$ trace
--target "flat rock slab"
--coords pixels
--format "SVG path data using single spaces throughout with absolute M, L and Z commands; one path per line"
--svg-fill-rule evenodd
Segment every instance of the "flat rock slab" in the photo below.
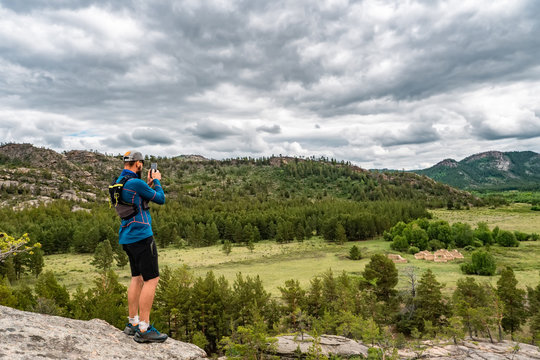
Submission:
M 368 347 L 356 341 L 341 336 L 323 335 L 320 338 L 320 345 L 322 352 L 326 355 L 333 354 L 347 357 L 355 355 L 360 355 L 367 356 Z M 302 353 L 306 354 L 313 343 L 313 339 L 310 335 L 304 334 L 303 339 L 301 335 L 294 336 L 290 335 L 277 337 L 277 351 L 276 353 L 278 356 L 295 357 L 298 347 Z
M 207 359 L 206 353 L 197 346 L 172 339 L 167 339 L 163 344 L 138 344 L 133 339 L 103 320 L 95 319 L 88 321 L 75 320 L 66 318 L 21 311 L 0 305 L 0 359 L 131 359 L 171 359 L 192 360 Z
M 505 341 L 495 343 L 491 343 L 487 341 L 466 341 L 457 346 L 453 345 L 428 347 L 422 354 L 422 358 L 443 360 L 450 359 L 467 359 L 490 360 L 540 360 L 540 352 L 538 347 L 527 344 Z
M 414 351 L 410 349 L 402 349 L 398 351 L 399 359 L 418 359 L 461 360 L 469 359 L 474 360 L 540 360 L 540 351 L 538 347 L 526 344 L 507 341 L 492 344 L 484 339 L 479 341 L 465 341 L 458 345 L 433 344 L 425 341 L 423 351 Z M 324 355 L 338 355 L 343 358 L 347 358 L 360 355 L 367 356 L 369 347 L 358 341 L 339 336 L 323 335 L 320 338 L 320 346 Z M 302 354 L 306 355 L 313 343 L 313 338 L 305 333 L 303 338 L 299 335 L 294 336 L 290 335 L 277 337 L 277 355 L 284 359 L 298 359 L 298 348 Z

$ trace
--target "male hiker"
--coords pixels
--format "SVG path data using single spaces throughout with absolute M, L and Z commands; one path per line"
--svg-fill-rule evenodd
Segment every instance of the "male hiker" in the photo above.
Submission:
M 109 188 L 112 202 L 122 220 L 119 235 L 119 241 L 129 258 L 132 276 L 128 291 L 129 322 L 123 332 L 129 335 L 134 335 L 133 339 L 138 342 L 162 342 L 167 339 L 167 335 L 161 333 L 149 324 L 149 317 L 159 279 L 158 256 L 151 226 L 151 218 L 148 203 L 152 201 L 158 204 L 164 204 L 165 198 L 163 190 L 160 183 L 161 175 L 158 170 L 149 170 L 146 184 L 141 178 L 144 161 L 143 155 L 139 152 L 128 151 L 124 156 L 124 169 L 118 178 Z

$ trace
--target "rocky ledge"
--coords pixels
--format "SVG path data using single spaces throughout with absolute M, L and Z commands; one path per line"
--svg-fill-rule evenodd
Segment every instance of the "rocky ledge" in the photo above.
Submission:
M 424 343 L 416 351 L 404 349 L 398 350 L 399 359 L 418 359 L 459 360 L 464 359 L 504 360 L 508 359 L 521 360 L 540 360 L 540 352 L 538 347 L 526 344 L 507 341 L 492 344 L 488 341 L 472 341 L 468 340 L 458 345 Z M 320 349 L 324 355 L 337 355 L 344 359 L 359 356 L 367 357 L 369 347 L 363 343 L 339 336 L 322 335 L 319 340 Z M 299 353 L 307 354 L 314 340 L 310 335 L 298 336 L 281 336 L 277 338 L 277 355 L 282 359 L 298 359 Z
M 144 359 L 151 355 L 151 359 L 170 359 L 193 360 L 206 359 L 206 353 L 197 346 L 170 339 L 161 344 L 139 344 L 121 331 L 102 320 L 95 319 L 88 321 L 75 320 L 66 318 L 21 311 L 0 305 L 0 359 Z

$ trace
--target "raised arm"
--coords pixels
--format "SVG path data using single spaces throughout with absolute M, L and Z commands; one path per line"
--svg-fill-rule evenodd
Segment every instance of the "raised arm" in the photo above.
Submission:
M 165 196 L 161 185 L 159 179 L 153 179 L 154 189 L 153 189 L 142 180 L 137 181 L 136 187 L 137 186 L 136 190 L 143 199 L 159 204 L 165 204 Z

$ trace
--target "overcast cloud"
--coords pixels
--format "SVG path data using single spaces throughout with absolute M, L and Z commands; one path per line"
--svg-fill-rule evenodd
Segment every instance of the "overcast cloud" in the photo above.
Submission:
M 423 168 L 449 157 L 459 160 L 474 153 L 489 150 L 540 150 L 540 1 L 413 1 L 298 0 L 294 1 L 220 0 L 89 1 L 1 0 L 0 5 L 0 142 L 27 142 L 57 150 L 90 149 L 116 154 L 135 148 L 144 153 L 167 156 L 198 154 L 211 158 L 278 155 L 325 156 L 351 161 L 365 168 Z

